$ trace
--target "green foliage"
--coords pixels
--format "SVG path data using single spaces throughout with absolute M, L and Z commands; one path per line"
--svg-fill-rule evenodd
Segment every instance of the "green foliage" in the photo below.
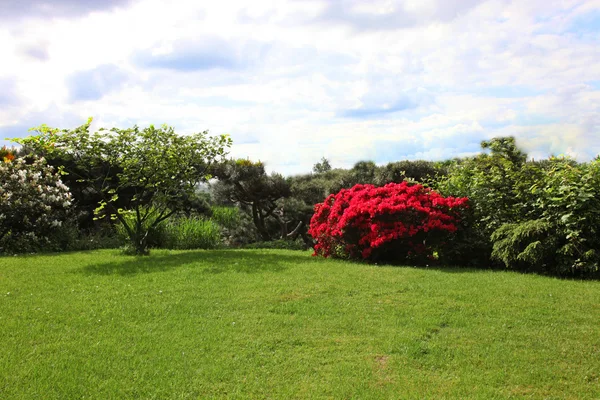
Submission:
M 434 187 L 445 195 L 469 197 L 472 215 L 466 220 L 471 222 L 466 226 L 460 235 L 454 238 L 454 253 L 452 259 L 462 263 L 468 259 L 479 265 L 489 264 L 492 250 L 491 234 L 504 224 L 521 222 L 526 220 L 540 218 L 534 209 L 535 197 L 531 190 L 532 186 L 545 177 L 545 166 L 538 163 L 525 163 L 526 155 L 517 148 L 514 137 L 494 138 L 487 142 L 482 142 L 482 148 L 491 150 L 491 154 L 481 154 L 470 158 L 454 160 L 448 167 L 448 174 L 435 180 Z
M 49 238 L 49 243 L 45 246 L 43 250 L 56 252 L 63 251 L 76 251 L 101 249 L 118 248 L 122 245 L 123 241 L 117 234 L 113 225 L 109 223 L 103 223 L 99 224 L 92 230 L 82 230 L 74 220 L 69 220 L 61 225 Z
M 527 158 L 527 154 L 518 148 L 514 137 L 498 137 L 490 140 L 481 142 L 481 148 L 491 150 L 492 154 L 499 156 L 506 159 L 512 163 L 517 165 L 525 163 Z
M 219 247 L 222 242 L 221 236 L 222 232 L 220 225 L 214 220 L 199 216 L 177 216 L 154 226 L 152 219 L 146 222 L 147 226 L 143 228 L 148 230 L 147 243 L 149 248 L 182 249 L 211 249 Z M 124 230 L 122 225 L 118 225 L 117 229 L 121 242 L 125 244 L 124 251 L 129 254 L 135 254 L 135 251 L 127 245 L 128 239 L 127 234 Z M 134 219 L 133 214 L 125 217 Z
M 160 247 L 171 249 L 211 249 L 218 248 L 221 244 L 221 227 L 213 220 L 200 217 L 193 217 L 189 218 L 183 217 L 179 217 L 168 220 L 164 224 L 163 230 L 165 237 L 165 243 Z
M 288 181 L 291 187 L 292 196 L 302 201 L 312 210 L 314 205 L 323 201 L 329 194 L 336 193 L 343 188 L 347 188 L 352 187 L 351 181 L 352 181 L 349 170 L 339 169 L 334 169 L 320 174 L 309 174 L 299 175 L 288 178 Z
M 349 170 L 350 176 L 350 182 L 346 182 L 347 187 L 352 187 L 358 184 L 372 184 L 375 182 L 375 178 L 378 168 L 376 164 L 372 161 L 359 161 Z
M 222 233 L 224 246 L 234 248 L 238 248 L 250 243 L 261 241 L 261 237 L 257 230 L 255 225 L 249 213 L 245 212 L 239 212 L 237 224 L 229 228 L 223 226 Z
M 491 244 L 489 236 L 486 236 L 478 226 L 473 207 L 473 203 L 470 199 L 468 203 L 469 208 L 457 210 L 459 216 L 457 226 L 457 231 L 448 235 L 446 240 L 444 246 L 439 249 L 437 263 L 444 265 L 460 265 L 478 268 L 488 268 L 495 265 L 490 262 Z
M 579 163 L 567 158 L 553 158 L 541 161 L 526 161 L 526 155 L 517 148 L 513 138 L 497 138 L 481 144 L 484 149 L 490 149 L 491 153 L 456 161 L 449 168 L 449 176 L 437 182 L 437 189 L 447 195 L 469 196 L 472 207 L 472 224 L 465 230 L 467 234 L 461 238 L 456 238 L 455 249 L 462 249 L 465 256 L 480 255 L 479 263 L 485 263 L 487 259 L 500 261 L 509 268 L 529 270 L 558 274 L 589 274 L 598 272 L 600 257 L 600 192 L 600 164 L 598 160 L 587 163 Z
M 212 220 L 220 225 L 224 228 L 229 229 L 233 229 L 239 224 L 240 220 L 240 213 L 238 208 L 232 207 L 214 206 L 210 208 L 212 212 L 211 217 Z
M 522 152 L 515 147 L 508 147 L 508 143 L 514 145 L 514 138 L 497 138 L 489 142 L 483 142 L 484 149 L 488 147 L 492 150 L 491 154 L 483 154 L 470 158 L 459 160 L 449 167 L 448 175 L 437 182 L 435 186 L 440 191 L 446 195 L 461 196 L 469 197 L 474 208 L 475 220 L 478 228 L 487 236 L 503 224 L 522 219 L 525 210 L 522 205 L 530 202 L 530 198 L 523 196 L 533 184 L 543 177 L 543 171 L 538 168 L 523 169 Z
M 141 214 L 150 216 L 142 222 L 140 230 L 146 232 L 145 242 L 148 248 L 163 248 L 167 242 L 166 231 L 165 232 L 166 222 L 155 223 L 158 215 L 156 210 L 150 209 L 151 210 L 142 209 Z M 127 254 L 136 254 L 136 250 L 130 242 L 129 235 L 123 223 L 115 224 L 116 234 Z M 135 226 L 137 217 L 136 213 L 122 213 L 122 217 L 126 224 Z
M 257 231 L 265 242 L 272 239 L 273 233 L 269 226 L 270 220 L 274 219 L 278 206 L 278 200 L 289 197 L 291 193 L 288 182 L 278 173 L 267 174 L 263 163 L 242 159 L 230 160 L 214 166 L 212 170 L 218 182 L 212 185 L 213 194 L 218 204 L 235 205 L 250 215 Z
M 329 160 L 324 157 L 323 157 L 320 162 L 316 163 L 313 167 L 313 173 L 318 174 L 324 173 L 330 171 L 332 168 L 330 162 L 329 164 Z
M 600 163 L 597 159 L 589 163 L 579 164 L 567 158 L 552 158 L 544 163 L 545 177 L 530 186 L 529 192 L 534 196 L 523 205 L 530 208 L 529 214 L 539 219 L 504 224 L 493 233 L 491 238 L 494 243 L 493 257 L 504 262 L 507 267 L 538 270 L 562 275 L 567 274 L 571 275 L 594 274 L 598 272 L 600 264 L 600 196 Z
M 532 220 L 519 223 L 508 223 L 503 225 L 492 234 L 493 248 L 492 257 L 503 262 L 509 268 L 525 269 L 533 267 L 543 271 L 553 267 L 551 264 L 553 260 L 553 256 L 556 249 L 556 238 L 553 234 L 553 224 L 543 220 Z
M 375 178 L 375 185 L 382 186 L 388 183 L 400 183 L 405 180 L 408 180 L 423 184 L 428 183 L 435 180 L 439 177 L 446 175 L 447 172 L 445 167 L 439 163 L 435 162 L 420 160 L 413 161 L 407 160 L 393 162 L 381 167 L 376 171 Z
M 164 125 L 159 128 L 152 126 L 142 129 L 136 126 L 129 129 L 102 129 L 94 133 L 90 132 L 91 117 L 87 123 L 73 130 L 58 130 L 44 125 L 34 128 L 38 134 L 24 139 L 14 140 L 39 153 L 60 157 L 76 167 L 65 172 L 77 174 L 102 197 L 95 212 L 99 219 L 108 216 L 119 221 L 131 242 L 131 246 L 137 254 L 147 254 L 148 234 L 154 228 L 177 212 L 183 210 L 194 196 L 196 185 L 210 177 L 208 173 L 210 165 L 224 156 L 232 141 L 225 135 L 211 137 L 205 132 L 182 136 L 176 134 L 173 128 Z M 119 193 L 125 190 L 134 192 L 127 204 L 118 204 Z M 127 214 L 134 215 L 133 219 L 125 218 Z

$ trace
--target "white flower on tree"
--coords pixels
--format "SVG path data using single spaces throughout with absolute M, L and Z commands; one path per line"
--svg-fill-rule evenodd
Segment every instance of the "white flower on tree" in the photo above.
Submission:
M 0 241 L 4 239 L 22 237 L 37 240 L 46 239 L 53 229 L 59 227 L 66 218 L 71 202 L 71 195 L 68 188 L 60 181 L 60 174 L 52 167 L 47 165 L 45 159 L 32 156 L 26 158 L 16 158 L 9 162 L 0 163 Z

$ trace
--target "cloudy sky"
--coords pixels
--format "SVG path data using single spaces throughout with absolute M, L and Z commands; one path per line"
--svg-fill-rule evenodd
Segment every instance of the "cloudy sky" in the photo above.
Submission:
M 269 169 L 288 174 L 307 172 L 322 157 L 328 158 L 334 167 L 348 167 L 360 160 L 374 160 L 380 164 L 402 159 L 440 159 L 477 153 L 481 139 L 513 134 L 533 158 L 564 154 L 586 161 L 600 153 L 600 0 L 406 0 L 402 1 L 302 0 L 242 1 L 84 0 L 0 0 L 0 145 L 9 143 L 3 138 L 25 136 L 29 128 L 43 123 L 60 128 L 76 127 L 93 115 L 96 128 L 168 123 L 184 134 L 208 129 L 213 134 L 229 133 L 234 141 L 231 155 L 265 161 Z

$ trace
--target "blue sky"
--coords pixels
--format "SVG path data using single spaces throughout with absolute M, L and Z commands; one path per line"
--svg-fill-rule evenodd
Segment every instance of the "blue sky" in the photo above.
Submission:
M 402 159 L 441 159 L 478 153 L 480 140 L 511 134 L 533 158 L 564 154 L 586 161 L 600 154 L 600 0 L 465 0 L 454 2 L 443 0 L 368 1 L 339 0 L 223 1 L 218 2 L 139 0 L 24 0 L 9 3 L 0 16 L 0 145 L 3 138 L 28 135 L 27 129 L 44 123 L 61 128 L 73 128 L 93 115 L 95 128 L 168 123 L 184 134 L 207 130 L 215 134 L 229 133 L 234 141 L 231 156 L 263 160 L 268 168 L 288 175 L 306 172 L 324 156 L 336 167 L 348 167 L 361 160 L 374 160 L 379 164 Z

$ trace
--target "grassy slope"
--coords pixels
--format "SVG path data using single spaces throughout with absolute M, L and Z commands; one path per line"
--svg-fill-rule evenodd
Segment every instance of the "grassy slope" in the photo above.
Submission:
M 41 256 L 0 258 L 0 398 L 177 398 L 202 397 L 259 398 L 521 398 L 600 398 L 600 282 L 563 281 L 551 278 L 513 273 L 455 269 L 441 270 L 369 266 L 311 258 L 307 253 L 280 251 L 250 250 L 234 251 L 153 252 L 151 257 L 139 260 L 110 251 Z

